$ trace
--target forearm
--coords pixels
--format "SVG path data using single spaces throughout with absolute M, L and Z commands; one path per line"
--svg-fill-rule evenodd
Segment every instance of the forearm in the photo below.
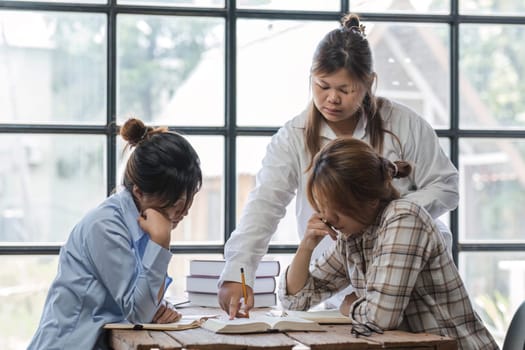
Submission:
M 293 295 L 300 291 L 305 285 L 309 276 L 309 267 L 312 254 L 313 250 L 309 248 L 305 247 L 301 244 L 299 246 L 286 275 L 286 285 L 288 294 Z

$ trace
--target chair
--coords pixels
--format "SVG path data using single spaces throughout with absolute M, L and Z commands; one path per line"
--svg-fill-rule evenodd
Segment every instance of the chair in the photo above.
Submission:
M 525 300 L 515 313 L 512 319 L 508 330 L 506 334 L 502 350 L 525 350 Z

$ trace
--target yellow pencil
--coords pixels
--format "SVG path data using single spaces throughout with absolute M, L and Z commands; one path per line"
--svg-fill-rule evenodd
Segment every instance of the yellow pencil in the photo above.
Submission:
M 242 291 L 243 290 L 244 303 L 246 306 L 247 302 L 247 291 L 245 279 L 244 268 L 241 267 L 240 269 L 241 275 Z M 249 316 L 249 314 L 247 310 L 246 314 L 248 318 Z

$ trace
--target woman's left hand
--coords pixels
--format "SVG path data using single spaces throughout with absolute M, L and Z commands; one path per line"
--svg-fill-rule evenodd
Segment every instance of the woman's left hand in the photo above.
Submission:
M 177 322 L 183 316 L 177 312 L 175 307 L 172 303 L 165 301 L 167 300 L 162 300 L 161 304 L 159 308 L 153 318 L 152 322 L 161 324 L 168 323 Z

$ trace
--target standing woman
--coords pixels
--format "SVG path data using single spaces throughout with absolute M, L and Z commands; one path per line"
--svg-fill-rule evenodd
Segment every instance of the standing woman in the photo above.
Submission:
M 164 128 L 154 128 L 146 126 L 139 119 L 130 119 L 121 127 L 120 134 L 134 150 L 126 165 L 122 190 L 112 195 L 91 211 L 74 227 L 67 241 L 61 250 L 57 275 L 49 290 L 39 326 L 28 349 L 108 349 L 103 328 L 106 323 L 127 321 L 134 323 L 167 323 L 177 321 L 181 316 L 172 305 L 163 300 L 164 293 L 171 281 L 166 271 L 172 255 L 169 250 L 171 232 L 187 214 L 195 195 L 201 187 L 202 177 L 198 155 L 185 138 Z
M 244 310 L 249 310 L 253 305 L 253 286 L 256 269 L 260 260 L 266 253 L 271 239 L 291 200 L 296 196 L 297 231 L 300 238 L 304 234 L 308 220 L 313 212 L 305 193 L 307 172 L 316 153 L 329 141 L 340 136 L 350 136 L 365 141 L 386 158 L 392 160 L 405 159 L 414 165 L 414 172 L 407 178 L 394 180 L 394 185 L 403 196 L 420 204 L 436 219 L 456 207 L 458 203 L 458 172 L 440 147 L 438 138 L 431 126 L 415 112 L 404 106 L 384 98 L 376 97 L 373 92 L 376 75 L 373 69 L 372 53 L 364 29 L 356 15 L 348 14 L 343 18 L 341 27 L 330 31 L 319 43 L 314 55 L 310 74 L 313 99 L 307 110 L 286 123 L 272 138 L 257 176 L 256 186 L 251 192 L 237 227 L 225 246 L 226 267 L 222 272 L 219 293 L 219 304 L 231 317 L 242 316 L 240 300 L 242 293 L 239 273 L 240 267 L 245 269 L 248 294 Z M 329 237 L 316 248 L 313 256 L 317 257 L 333 243 Z M 442 225 L 444 236 L 450 248 L 452 242 L 450 231 Z M 330 231 L 335 238 L 335 232 Z

